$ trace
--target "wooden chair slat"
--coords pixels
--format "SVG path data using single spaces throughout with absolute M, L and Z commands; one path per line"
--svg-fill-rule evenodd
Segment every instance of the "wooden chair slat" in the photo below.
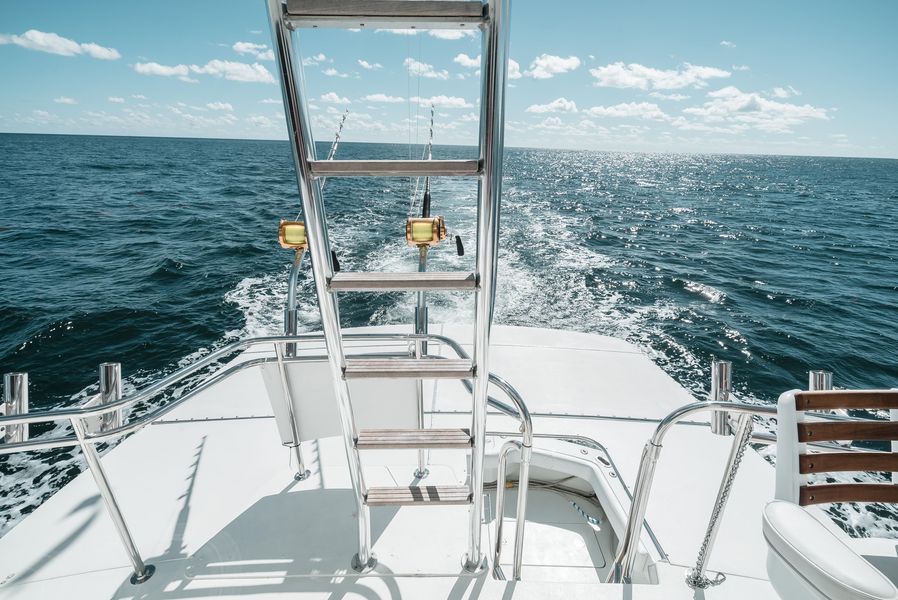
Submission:
M 863 410 L 890 409 L 898 409 L 898 390 L 843 390 L 833 391 L 827 390 L 825 391 L 815 391 L 799 392 L 795 394 L 796 409 L 800 411 L 851 409 Z
M 898 440 L 898 422 L 890 422 L 884 421 L 878 422 L 859 421 L 855 422 L 803 422 L 798 424 L 798 436 L 800 442 L 811 442 L 849 440 L 880 441 L 887 441 Z
M 799 504 L 803 506 L 815 504 L 834 502 L 877 502 L 894 503 L 898 502 L 898 485 L 888 484 L 828 484 L 824 485 L 800 486 Z
M 799 472 L 805 474 L 831 472 L 860 471 L 881 471 L 898 472 L 898 454 L 894 453 L 864 452 L 836 452 L 832 453 L 807 454 L 799 455 Z

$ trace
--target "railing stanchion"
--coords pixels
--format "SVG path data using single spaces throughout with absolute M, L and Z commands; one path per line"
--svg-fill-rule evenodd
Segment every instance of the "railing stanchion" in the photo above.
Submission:
M 0 407 L 0 415 L 14 416 L 28 414 L 29 403 L 28 384 L 28 373 L 5 373 L 4 378 L 4 388 L 3 403 Z M 26 442 L 29 438 L 29 423 L 20 423 L 6 426 L 0 425 L 0 440 L 8 444 Z
M 833 373 L 825 370 L 813 370 L 808 372 L 809 378 L 808 391 L 816 391 L 833 390 Z
M 716 402 L 728 402 L 731 389 L 731 383 L 732 363 L 729 361 L 723 361 L 713 360 L 711 367 L 711 385 L 710 400 Z M 711 415 L 711 432 L 718 435 L 729 435 L 731 432 L 727 413 L 720 411 L 714 411 Z
M 121 363 L 101 363 L 99 367 L 99 381 L 100 403 L 104 405 L 120 400 L 122 397 L 122 388 L 121 367 Z M 100 417 L 100 431 L 106 431 L 120 427 L 123 423 L 122 414 L 122 408 L 114 411 L 105 413 Z
M 94 479 L 99 491 L 100 495 L 124 546 L 134 570 L 131 579 L 131 583 L 136 585 L 147 581 L 155 571 L 155 566 L 145 564 L 137 548 L 125 521 L 112 490 L 96 449 L 87 435 L 83 421 L 78 418 L 72 418 L 71 423 L 77 437 L 89 470 Z

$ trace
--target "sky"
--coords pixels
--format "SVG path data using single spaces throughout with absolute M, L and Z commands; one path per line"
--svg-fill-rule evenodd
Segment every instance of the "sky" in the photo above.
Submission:
M 897 3 L 885 1 L 830 2 L 673 2 L 657 0 L 636 2 L 512 0 L 512 19 L 505 143 L 512 146 L 654 152 L 703 152 L 898 157 L 898 67 Z M 0 132 L 287 139 L 285 125 L 264 0 L 156 0 L 152 2 L 94 0 L 90 2 L 5 0 L 0 5 Z M 426 143 L 431 104 L 435 107 L 434 144 L 477 144 L 480 36 L 452 31 L 300 30 L 298 38 L 316 139 L 330 141 L 344 111 L 349 109 L 343 140 L 409 143 Z

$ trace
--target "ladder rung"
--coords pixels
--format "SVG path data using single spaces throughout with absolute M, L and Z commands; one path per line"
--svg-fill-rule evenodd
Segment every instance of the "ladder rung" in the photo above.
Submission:
M 335 274 L 329 282 L 329 291 L 408 291 L 431 290 L 474 290 L 476 286 L 476 279 L 474 273 L 456 272 L 428 272 L 396 273 L 374 272 L 346 272 L 342 271 Z
M 312 176 L 318 177 L 406 176 L 412 177 L 435 176 L 448 176 L 471 177 L 479 176 L 481 172 L 478 159 L 470 160 L 317 160 L 309 162 Z
M 403 28 L 413 27 L 430 28 L 474 28 L 484 21 L 485 10 L 482 0 L 287 0 L 287 18 L 294 26 L 351 28 L 360 27 Z
M 468 486 L 411 486 L 398 488 L 382 487 L 370 488 L 365 496 L 366 503 L 370 506 L 399 506 L 424 504 L 462 505 L 471 503 L 472 494 Z
M 360 431 L 355 446 L 359 449 L 402 449 L 425 448 L 458 448 L 463 449 L 471 447 L 472 441 L 469 429 L 369 429 Z
M 437 359 L 433 358 L 425 359 L 375 359 L 347 358 L 343 376 L 347 379 L 356 378 L 405 378 L 428 379 L 464 379 L 473 377 L 474 371 L 473 363 L 469 360 L 453 359 Z

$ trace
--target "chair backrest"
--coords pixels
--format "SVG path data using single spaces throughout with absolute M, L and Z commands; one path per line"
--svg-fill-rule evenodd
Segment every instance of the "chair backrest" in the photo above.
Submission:
M 809 484 L 807 475 L 820 473 L 885 471 L 898 472 L 898 452 L 838 451 L 809 452 L 807 443 L 850 440 L 877 441 L 898 441 L 898 422 L 862 420 L 840 421 L 813 420 L 813 411 L 848 410 L 875 410 L 898 409 L 898 390 L 820 391 L 806 391 L 792 390 L 781 395 L 778 402 L 776 482 L 776 498 L 803 505 L 833 502 L 879 502 L 898 503 L 898 484 L 850 483 Z

